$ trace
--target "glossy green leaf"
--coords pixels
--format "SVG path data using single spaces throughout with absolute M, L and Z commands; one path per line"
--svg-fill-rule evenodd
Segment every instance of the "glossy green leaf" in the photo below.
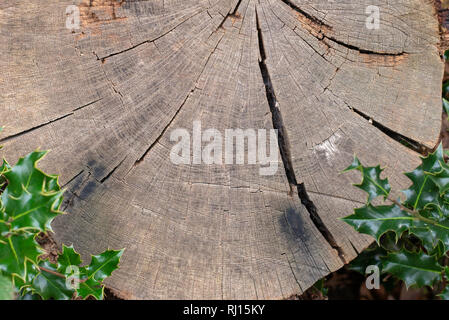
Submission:
M 51 230 L 51 222 L 57 215 L 62 214 L 59 210 L 62 200 L 63 191 L 58 185 L 58 177 L 46 174 L 36 167 L 39 160 L 44 156 L 45 152 L 36 151 L 19 160 L 16 165 L 12 167 L 4 160 L 0 168 L 0 272 L 5 278 L 16 293 L 18 299 L 71 299 L 78 289 L 77 294 L 85 298 L 91 296 L 102 300 L 104 287 L 102 283 L 117 268 L 123 250 L 119 251 L 108 250 L 101 254 L 93 257 L 91 264 L 85 267 L 80 267 L 82 263 L 80 255 L 71 247 L 64 246 L 56 265 L 43 261 L 39 258 L 43 252 L 35 240 L 35 236 L 40 232 Z
M 403 191 L 407 199 L 404 201 L 404 205 L 414 210 L 420 210 L 424 209 L 427 205 L 432 204 L 439 206 L 441 202 L 438 186 L 431 179 L 429 174 L 426 174 L 424 170 L 422 165 L 413 171 L 405 174 L 413 183 L 411 187 Z
M 93 256 L 92 257 L 91 263 L 87 266 L 86 271 L 88 277 L 96 280 L 101 282 L 102 281 L 111 275 L 114 270 L 118 268 L 119 262 L 124 250 L 120 250 L 116 251 L 112 250 L 107 250 L 101 254 Z
M 51 299 L 62 300 L 67 300 L 71 299 L 75 290 L 72 288 L 70 283 L 67 283 L 66 279 L 46 271 L 42 270 L 34 279 L 32 283 L 33 293 L 37 294 L 45 300 Z M 46 261 L 40 264 L 40 266 L 48 270 L 55 272 L 57 272 L 57 267 Z
M 80 286 L 80 287 L 77 291 L 78 295 L 85 299 L 91 295 L 97 299 L 102 299 L 103 295 L 104 287 L 103 289 L 102 281 L 111 275 L 113 271 L 117 269 L 122 255 L 124 250 L 115 251 L 113 250 L 108 250 L 99 255 L 93 256 L 91 262 L 87 267 L 83 268 L 81 272 L 83 281 Z
M 27 272 L 27 260 L 33 261 L 37 261 L 38 256 L 42 254 L 42 251 L 34 240 L 34 235 L 30 234 L 24 234 L 22 235 L 16 235 L 6 238 L 0 237 L 0 270 L 5 274 L 18 276 L 20 278 L 25 279 Z
M 435 222 L 434 224 L 430 224 L 423 222 L 417 222 L 413 225 L 416 225 L 410 229 L 410 232 L 415 235 L 422 240 L 423 244 L 427 251 L 431 251 L 441 242 L 445 249 L 445 251 L 449 251 L 449 220 L 441 222 Z
M 36 232 L 44 232 L 51 229 L 51 223 L 54 218 L 61 213 L 59 209 L 62 200 L 63 192 L 60 188 L 57 181 L 57 176 L 51 176 L 44 173 L 36 168 L 36 164 L 46 153 L 36 151 L 19 160 L 17 164 L 2 175 L 7 179 L 8 184 L 1 196 L 3 216 L 3 221 L 8 223 L 11 230 L 33 230 Z
M 10 300 L 14 299 L 15 294 L 13 284 L 10 277 L 0 274 L 0 300 Z
M 368 193 L 368 200 L 369 202 L 380 196 L 386 198 L 389 196 L 391 189 L 388 179 L 381 179 L 380 176 L 383 171 L 380 166 L 374 167 L 364 167 L 361 163 L 357 157 L 355 157 L 353 163 L 347 168 L 342 172 L 346 172 L 354 170 L 360 171 L 362 174 L 362 183 L 354 185 L 357 187 Z
M 73 246 L 68 247 L 64 245 L 63 244 L 63 249 L 62 254 L 59 255 L 57 263 L 57 268 L 58 272 L 68 275 L 71 275 L 77 272 L 79 272 L 79 267 L 82 263 L 80 255 L 74 250 Z
M 92 278 L 88 278 L 87 281 L 80 283 L 80 286 L 78 290 L 77 288 L 77 294 L 84 299 L 86 299 L 89 297 L 93 297 L 98 300 L 102 300 L 104 296 L 104 286 L 98 281 Z
M 397 253 L 393 253 L 382 259 L 383 271 L 390 273 L 403 280 L 407 287 L 415 286 L 419 287 L 428 286 L 432 287 L 442 276 L 443 266 L 439 265 L 435 256 L 429 256 L 422 252 L 418 253 L 410 253 L 404 250 L 404 251 Z
M 396 205 L 386 206 L 374 206 L 369 204 L 361 208 L 355 209 L 355 214 L 342 219 L 344 221 L 356 229 L 360 233 L 371 235 L 379 242 L 381 236 L 390 231 L 396 234 L 396 242 L 400 235 L 414 225 L 415 218 Z

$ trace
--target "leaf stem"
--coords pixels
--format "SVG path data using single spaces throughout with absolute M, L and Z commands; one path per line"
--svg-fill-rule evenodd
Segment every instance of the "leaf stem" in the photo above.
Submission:
M 58 277 L 66 279 L 66 276 L 62 274 L 52 270 L 48 269 L 44 267 L 38 266 L 38 269 L 39 267 L 40 271 L 42 271 L 52 274 Z
M 42 271 L 49 273 L 61 278 L 66 279 L 67 279 L 67 276 L 60 273 L 46 268 L 41 266 L 38 266 L 39 270 Z M 88 278 L 81 280 L 80 278 L 79 282 L 82 283 L 86 282 L 88 279 Z
M 390 198 L 386 198 L 390 201 L 401 208 L 401 210 L 405 211 L 410 214 L 417 219 L 421 220 L 422 221 L 433 225 L 437 225 L 438 224 L 434 221 L 430 219 L 426 218 L 421 215 L 416 211 L 410 209 L 406 207 L 398 201 Z

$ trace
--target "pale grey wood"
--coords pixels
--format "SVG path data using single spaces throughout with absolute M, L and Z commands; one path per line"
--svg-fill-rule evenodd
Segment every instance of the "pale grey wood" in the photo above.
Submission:
M 400 173 L 413 169 L 418 163 L 418 154 L 401 145 L 359 114 L 372 118 L 375 122 L 430 149 L 437 143 L 441 117 L 441 84 L 443 65 L 441 58 L 437 19 L 431 1 L 335 1 L 315 0 L 306 2 L 273 0 L 177 1 L 80 1 L 82 28 L 74 33 L 65 28 L 65 9 L 72 1 L 7 0 L 0 4 L 0 122 L 5 128 L 0 137 L 3 155 L 13 163 L 21 156 L 39 147 L 52 150 L 40 164 L 48 172 L 59 173 L 61 182 L 68 189 L 64 207 L 69 214 L 55 220 L 56 241 L 73 245 L 85 256 L 108 248 L 126 248 L 120 268 L 106 283 L 122 297 L 144 299 L 279 299 L 302 293 L 317 280 L 342 266 L 370 244 L 371 238 L 358 234 L 339 220 L 365 201 L 364 195 L 350 185 L 358 179 L 356 174 L 339 175 L 356 154 L 367 164 L 383 164 L 395 189 L 405 188 L 409 181 Z M 280 157 L 280 169 L 275 176 L 260 177 L 258 166 L 222 165 L 173 165 L 170 160 L 170 132 L 178 127 L 191 130 L 193 121 L 201 119 L 204 129 L 253 128 L 273 128 L 278 124 L 273 122 L 266 85 L 269 78 L 276 98 L 275 107 L 281 112 L 292 172 L 285 171 Z M 366 5 L 381 7 L 382 23 L 378 32 L 364 27 Z M 322 223 L 310 217 L 310 208 L 300 204 L 304 197 L 291 185 L 293 175 L 296 184 L 303 183 Z

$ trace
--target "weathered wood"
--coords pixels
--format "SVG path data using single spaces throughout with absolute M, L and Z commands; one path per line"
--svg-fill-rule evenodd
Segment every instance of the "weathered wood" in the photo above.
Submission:
M 40 165 L 47 171 L 61 174 L 60 182 L 69 190 L 64 207 L 69 214 L 54 221 L 57 242 L 72 244 L 84 255 L 110 248 L 126 248 L 120 268 L 106 283 L 125 298 L 258 299 L 284 298 L 303 292 L 317 280 L 342 266 L 372 242 L 338 220 L 364 202 L 364 195 L 350 185 L 358 176 L 338 174 L 357 154 L 365 163 L 386 165 L 393 187 L 399 190 L 409 183 L 400 173 L 415 168 L 419 155 L 392 138 L 403 137 L 421 148 L 433 148 L 438 139 L 441 117 L 441 81 L 443 72 L 438 22 L 432 0 L 367 1 L 285 0 L 79 1 L 82 27 L 73 33 L 65 28 L 65 9 L 73 0 L 5 0 L 0 5 L 0 122 L 5 126 L 0 141 L 5 147 L 2 151 L 11 163 L 37 147 L 53 150 Z M 275 176 L 259 176 L 259 166 L 223 165 L 174 165 L 170 160 L 170 132 L 177 128 L 191 129 L 194 120 L 223 132 L 229 128 L 279 128 L 282 136 L 280 169 Z M 365 8 L 371 4 L 381 7 L 381 29 L 367 30 Z

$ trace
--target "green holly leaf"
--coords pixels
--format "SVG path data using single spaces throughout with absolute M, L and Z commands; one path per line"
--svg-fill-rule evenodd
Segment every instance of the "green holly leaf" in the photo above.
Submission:
M 441 242 L 445 249 L 445 251 L 449 251 L 449 219 L 441 222 L 428 223 L 421 221 L 416 221 L 411 229 L 410 227 L 410 232 L 415 235 L 422 240 L 423 245 L 428 252 L 432 252 L 436 246 Z
M 60 188 L 57 176 L 46 174 L 37 168 L 37 162 L 43 158 L 46 152 L 37 151 L 21 158 L 13 168 L 4 160 L 0 168 L 0 273 L 8 277 L 13 287 L 18 294 L 18 299 L 71 299 L 74 293 L 78 290 L 78 294 L 85 298 L 91 296 L 102 300 L 104 287 L 102 283 L 118 266 L 123 250 L 119 251 L 108 250 L 101 254 L 93 257 L 90 265 L 85 267 L 79 267 L 82 263 L 80 255 L 71 247 L 64 246 L 55 266 L 47 261 L 39 261 L 39 257 L 43 253 L 35 239 L 37 233 L 51 230 L 51 221 L 61 213 L 59 209 L 61 205 L 63 192 Z
M 7 238 L 0 237 L 0 271 L 9 275 L 15 275 L 24 280 L 26 279 L 27 271 L 27 261 L 31 261 L 35 262 L 39 256 L 43 253 L 34 239 L 34 235 L 30 234 L 24 234 L 20 235 L 13 235 Z
M 420 214 L 425 217 L 436 221 L 439 222 L 445 221 L 445 220 L 449 219 L 449 205 L 442 200 L 441 199 L 441 204 L 437 205 L 433 203 L 426 205 L 424 209 L 420 211 Z
M 396 243 L 399 237 L 414 224 L 415 218 L 396 205 L 386 206 L 374 206 L 369 204 L 361 208 L 355 209 L 355 214 L 349 216 L 341 219 L 353 227 L 359 232 L 373 236 L 379 244 L 381 236 L 390 231 L 394 233 L 396 238 Z
M 425 157 L 421 157 L 423 170 L 428 173 L 433 173 L 440 172 L 442 163 L 444 163 L 444 152 L 443 147 L 441 142 L 438 147 L 435 151 L 436 152 L 432 153 Z
M 104 288 L 102 284 L 103 280 L 110 276 L 117 268 L 124 250 L 115 251 L 113 250 L 108 250 L 99 255 L 93 256 L 92 257 L 91 263 L 87 266 L 81 269 L 82 282 L 77 290 L 78 295 L 85 299 L 91 295 L 97 299 L 102 299 Z
M 439 189 L 440 195 L 446 194 L 448 190 L 449 192 L 449 168 L 446 164 L 442 164 L 442 169 L 441 171 L 437 173 L 429 174 L 429 176 L 432 181 Z
M 356 231 L 373 236 L 379 245 L 382 236 L 388 232 L 390 232 L 396 236 L 394 240 L 396 243 L 405 231 L 409 231 L 420 239 L 428 252 L 430 252 L 441 242 L 446 249 L 449 250 L 449 220 L 445 220 L 440 222 L 429 219 L 414 217 L 396 205 L 386 206 L 374 206 L 370 204 L 361 208 L 355 209 L 355 214 L 341 219 L 356 229 Z
M 98 300 L 102 300 L 104 296 L 104 287 L 101 283 L 97 281 L 92 278 L 90 278 L 85 281 L 81 283 L 80 282 L 80 286 L 77 290 L 77 295 L 83 298 L 83 299 L 87 299 L 89 297 L 93 297 Z
M 11 168 L 5 159 L 3 162 L 0 166 L 0 193 L 1 193 L 5 186 L 7 182 L 6 178 L 4 177 L 4 173 L 10 170 Z M 0 219 L 2 218 L 2 214 L 0 214 Z M 1 145 L 0 148 L 1 150 Z
M 437 206 L 439 206 L 441 202 L 438 186 L 431 179 L 429 174 L 426 174 L 424 170 L 422 165 L 413 171 L 405 174 L 413 183 L 409 189 L 403 190 L 403 192 L 406 196 L 406 200 L 404 201 L 404 205 L 414 210 L 421 210 L 431 203 Z
M 47 261 L 45 261 L 40 263 L 41 272 L 35 277 L 32 283 L 32 287 L 33 293 L 37 294 L 45 300 L 51 299 L 62 300 L 67 300 L 71 299 L 75 290 L 68 281 L 64 278 L 54 273 L 58 273 L 56 266 Z M 53 273 L 47 271 L 49 271 L 55 272 Z
M 101 282 L 102 281 L 111 275 L 113 271 L 117 269 L 122 255 L 124 251 L 124 249 L 116 251 L 112 250 L 108 250 L 104 252 L 99 255 L 92 256 L 91 264 L 87 266 L 86 270 L 88 277 L 96 280 Z
M 13 275 L 12 280 L 15 288 L 18 293 L 18 298 L 20 299 L 25 295 L 28 293 L 31 293 L 31 285 L 33 280 L 37 275 L 40 272 L 37 266 L 34 262 L 30 260 L 26 260 L 27 261 L 25 261 L 27 273 L 26 271 L 26 276 L 23 278 Z
M 2 175 L 6 172 L 12 169 L 11 168 L 11 167 L 6 160 L 3 160 L 3 162 L 1 166 L 0 167 L 0 174 Z
M 418 253 L 411 253 L 404 250 L 404 251 L 397 253 L 393 253 L 382 259 L 383 271 L 390 273 L 402 280 L 406 283 L 407 288 L 414 286 L 420 287 L 427 286 L 431 287 L 442 277 L 443 267 L 439 265 L 435 256 L 429 256 L 422 252 Z
M 14 290 L 13 284 L 11 280 L 11 277 L 0 274 L 0 300 L 13 300 L 15 295 Z
M 58 272 L 59 272 L 66 275 L 72 275 L 75 273 L 79 272 L 79 266 L 82 263 L 80 255 L 74 250 L 73 246 L 68 247 L 64 245 L 63 246 L 62 254 L 59 255 L 57 263 L 57 268 Z
M 7 186 L 1 195 L 2 209 L 2 219 L 3 223 L 8 223 L 9 227 L 12 231 L 17 230 L 32 230 L 35 232 L 45 232 L 51 229 L 51 221 L 58 215 L 63 212 L 58 211 L 62 201 L 63 192 L 58 185 L 58 177 L 45 174 L 35 166 L 40 159 L 47 153 L 36 151 L 19 160 L 15 166 L 3 173 L 8 182 Z
M 356 170 L 362 172 L 362 183 L 353 185 L 368 193 L 368 202 L 370 202 L 376 198 L 382 195 L 385 199 L 390 195 L 391 187 L 387 179 L 381 179 L 380 176 L 383 171 L 380 166 L 374 167 L 364 167 L 361 163 L 357 157 L 355 157 L 353 163 L 347 168 L 342 172 L 346 172 Z

